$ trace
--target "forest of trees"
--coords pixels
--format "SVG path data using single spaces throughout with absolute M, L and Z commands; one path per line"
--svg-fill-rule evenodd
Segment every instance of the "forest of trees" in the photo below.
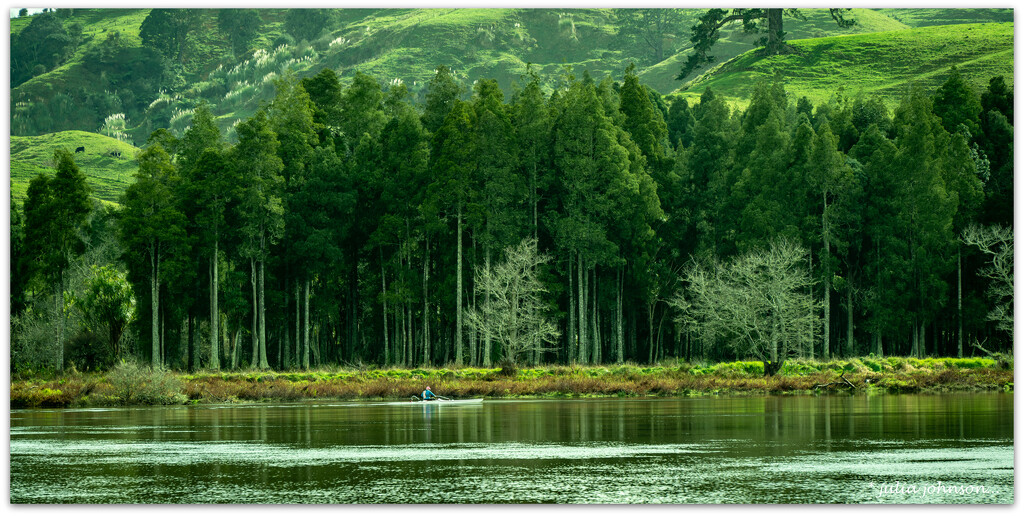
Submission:
M 998 228 L 1013 228 L 1012 89 L 998 76 L 976 93 L 955 68 L 935 93 L 911 86 L 893 113 L 872 97 L 847 98 L 841 91 L 820 106 L 787 95 L 782 81 L 758 84 L 746 109 L 735 110 L 709 89 L 694 105 L 679 97 L 664 98 L 641 83 L 632 66 L 619 81 L 566 74 L 550 94 L 531 71 L 509 96 L 491 79 L 464 86 L 442 65 L 430 83 L 424 106 L 413 105 L 406 89 L 359 73 L 345 89 L 329 67 L 310 78 L 281 77 L 273 101 L 236 127 L 238 142 L 227 143 L 206 106 L 197 107 L 191 126 L 179 140 L 166 130 L 155 131 L 137 157 L 139 172 L 117 207 L 90 205 L 84 178 L 71 153 L 57 151 L 54 173 L 33 180 L 23 207 L 12 204 L 12 367 L 19 370 L 102 368 L 123 357 L 173 369 L 306 368 L 327 365 L 492 365 L 506 358 L 508 340 L 519 363 L 596 363 L 760 357 L 735 325 L 712 324 L 715 313 L 754 314 L 716 303 L 745 303 L 754 297 L 736 289 L 761 285 L 773 318 L 753 323 L 772 343 L 771 358 L 874 355 L 960 355 L 1012 346 L 1006 289 L 992 283 L 1006 277 L 1006 264 L 990 258 L 1009 243 Z M 506 306 L 527 306 L 539 329 L 533 346 L 482 326 Z M 501 304 L 476 281 L 494 282 L 499 270 L 520 270 L 524 298 Z M 769 289 L 778 284 L 791 297 L 781 300 Z

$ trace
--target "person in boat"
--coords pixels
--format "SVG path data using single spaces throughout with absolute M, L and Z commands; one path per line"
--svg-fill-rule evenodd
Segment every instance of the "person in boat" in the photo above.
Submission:
M 428 401 L 435 400 L 436 396 L 431 391 L 429 386 L 427 386 L 425 390 L 423 392 L 420 398 L 424 401 Z

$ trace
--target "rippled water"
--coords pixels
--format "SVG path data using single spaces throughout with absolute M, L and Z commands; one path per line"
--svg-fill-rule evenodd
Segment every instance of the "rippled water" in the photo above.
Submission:
M 1013 404 L 1012 393 L 938 396 L 773 397 L 488 401 L 480 405 L 443 406 L 360 403 L 323 403 L 88 410 L 11 410 L 11 502 L 16 503 L 494 503 L 517 502 L 572 503 L 1013 503 Z

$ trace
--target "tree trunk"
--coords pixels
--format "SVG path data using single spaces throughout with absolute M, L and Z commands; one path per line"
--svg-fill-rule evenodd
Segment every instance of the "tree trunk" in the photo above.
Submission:
M 469 335 L 469 351 L 470 355 L 469 359 L 471 365 L 475 367 L 479 365 L 478 356 L 478 333 L 475 329 L 471 329 Z M 473 248 L 473 261 L 472 266 L 475 271 L 477 256 L 476 251 L 477 247 L 475 231 L 471 237 Z M 471 294 L 471 302 L 473 312 L 476 312 L 477 307 L 476 298 L 476 285 L 474 284 L 470 290 Z
M 159 323 L 160 325 L 160 356 L 159 363 L 162 368 L 167 364 L 166 330 L 166 307 L 161 306 L 160 319 Z
M 957 345 L 957 358 L 963 358 L 963 323 L 962 300 L 962 263 L 960 246 L 958 242 L 957 247 L 957 302 L 958 322 Z
M 388 332 L 387 309 L 387 288 L 382 247 L 381 245 L 379 248 L 381 268 L 382 292 L 382 302 L 383 328 L 384 350 L 383 364 L 387 367 L 388 363 L 390 349 L 389 345 Z
M 648 322 L 648 357 L 647 364 L 653 363 L 654 353 L 654 339 L 653 324 L 654 312 L 656 301 L 648 303 L 648 312 L 647 316 Z
M 295 323 L 294 322 L 295 336 L 295 341 L 294 356 L 296 357 L 295 366 L 305 369 L 307 361 L 303 361 L 301 323 L 301 319 L 302 305 L 300 295 L 301 287 L 298 281 L 296 281 L 294 291 Z M 289 294 L 286 291 L 286 296 Z
M 260 354 L 259 368 L 263 369 L 269 369 L 267 357 L 266 322 L 265 289 L 265 281 L 264 277 L 265 261 L 261 260 L 259 263 L 259 298 L 260 319 L 259 323 L 260 327 L 260 344 L 259 348 Z
M 290 287 L 292 278 L 286 277 L 284 288 L 282 292 L 284 302 L 282 322 L 281 326 L 282 330 L 282 338 L 279 347 L 281 351 L 279 362 L 284 370 L 291 367 L 290 359 L 291 351 L 291 341 L 292 329 L 288 326 L 290 313 L 289 306 L 290 298 Z M 294 334 L 296 342 L 299 340 L 298 326 L 296 325 Z M 296 278 L 294 283 L 298 284 L 298 279 Z
M 854 311 L 853 302 L 853 288 L 852 282 L 847 285 L 847 339 L 846 354 L 849 358 L 855 355 L 854 333 L 854 326 L 853 315 Z
M 782 20 L 783 9 L 779 8 L 770 8 L 767 13 L 768 23 L 768 41 L 766 51 L 767 55 L 778 55 L 783 53 L 785 45 L 783 37 L 783 18 Z
M 455 348 L 455 365 L 461 367 L 463 363 L 463 310 L 462 306 L 463 294 L 462 247 L 462 207 L 460 203 L 458 208 L 457 217 L 457 239 L 456 288 L 456 324 L 454 344 Z
M 319 344 L 319 328 L 316 333 L 316 338 L 308 342 L 308 348 L 310 349 L 312 356 L 312 361 L 311 365 L 318 366 L 322 363 Z M 321 320 L 318 324 L 318 328 L 323 321 Z M 334 336 L 337 338 L 337 335 Z
M 483 336 L 483 346 L 481 350 L 483 366 L 485 368 L 490 368 L 492 364 L 491 349 L 491 339 L 489 333 L 485 333 Z M 491 271 L 491 250 L 488 244 L 485 248 L 485 269 L 489 275 Z M 489 294 L 485 292 L 483 303 L 489 303 Z
M 429 365 L 430 360 L 429 323 L 428 271 L 429 267 L 429 236 L 426 236 L 423 260 L 423 298 L 424 303 L 423 314 L 423 366 Z
M 827 198 L 827 194 L 823 192 L 823 206 L 822 223 L 823 251 L 824 249 L 822 270 L 824 281 L 824 295 L 823 304 L 824 308 L 823 337 L 823 347 L 822 356 L 823 360 L 827 360 L 830 355 L 831 295 L 831 271 L 824 264 L 830 255 L 830 245 L 828 237 L 828 230 L 825 215 L 828 207 Z M 772 11 L 779 11 L 779 18 L 781 23 L 781 10 L 777 9 L 769 9 L 770 20 Z
M 310 317 L 309 313 L 310 287 L 311 280 L 307 278 L 304 283 L 303 304 L 303 320 L 302 355 L 303 369 L 309 369 L 310 341 Z
M 595 364 L 599 364 L 601 360 L 601 347 L 599 327 L 599 316 L 600 314 L 598 306 L 598 277 L 596 267 L 590 270 L 593 280 L 592 296 L 591 325 L 592 331 L 591 338 L 592 344 L 591 363 Z
M 621 267 L 617 270 L 616 305 L 616 362 L 621 365 L 624 360 L 623 347 L 624 349 L 623 323 L 622 318 L 623 318 L 622 299 L 624 272 Z
M 412 366 L 415 355 L 414 349 L 415 341 L 414 325 L 415 321 L 413 316 L 412 301 L 407 299 L 406 306 L 406 315 L 403 319 L 407 334 L 406 337 L 406 343 L 405 366 Z
M 252 335 L 253 351 L 251 359 L 251 369 L 257 369 L 259 364 L 259 334 L 258 321 L 259 307 L 257 291 L 257 278 L 258 276 L 255 259 L 250 259 L 251 271 L 251 281 L 253 298 Z
M 536 157 L 534 154 L 533 158 L 531 180 L 531 202 L 533 214 L 533 238 L 535 243 L 539 244 L 538 204 L 537 187 L 537 168 Z M 539 365 L 543 359 L 543 354 L 540 348 L 540 343 L 535 340 L 533 344 L 535 345 L 534 357 L 534 364 Z
M 236 329 L 233 333 L 231 341 L 231 370 L 237 370 L 239 365 L 238 342 L 238 336 L 240 332 L 240 329 Z
M 656 333 L 657 337 L 656 342 L 655 362 L 662 360 L 664 357 L 663 332 L 662 333 L 663 326 L 667 313 L 667 311 L 663 309 L 661 316 L 659 318 L 659 322 Z
M 161 365 L 161 361 L 159 327 L 159 261 L 156 255 L 155 245 L 151 244 L 150 252 L 151 264 L 151 304 L 152 312 L 151 316 L 152 322 L 151 334 L 152 340 L 152 354 L 151 367 L 155 370 Z
M 63 272 L 61 272 L 57 281 L 54 297 L 55 308 L 54 315 L 60 319 L 55 328 L 55 363 L 57 371 L 62 371 L 64 362 L 63 355 L 63 345 L 62 341 L 64 313 L 63 306 Z
M 218 292 L 219 288 L 218 265 L 218 237 L 215 229 L 214 248 L 211 263 L 211 305 L 210 338 L 211 354 L 209 367 L 213 370 L 219 370 L 220 366 L 219 345 L 220 347 L 219 332 L 220 325 L 219 318 L 219 307 Z
M 195 347 L 193 331 L 194 321 L 194 317 L 192 313 L 192 309 L 190 306 L 186 317 L 187 325 L 186 323 L 187 339 L 187 355 L 186 368 L 190 373 L 195 371 L 195 367 L 196 365 L 194 349 Z
M 918 328 L 918 324 L 915 320 L 911 326 L 911 347 L 910 356 L 916 357 L 918 356 L 919 338 Z
M 808 318 L 809 322 L 809 330 L 806 353 L 809 360 L 814 358 L 813 340 L 814 341 L 813 335 L 814 329 L 815 316 L 813 308 L 811 310 L 811 317 Z M 809 248 L 808 251 L 809 278 L 813 278 L 813 250 Z M 809 288 L 809 296 L 813 299 L 813 281 Z
M 396 308 L 396 313 L 393 319 L 394 323 L 395 353 L 395 358 L 393 364 L 398 365 L 405 364 L 405 319 L 404 306 L 400 303 Z
M 571 251 L 568 260 L 568 286 L 567 293 L 569 309 L 567 330 L 566 333 L 567 340 L 566 355 L 566 360 L 569 364 L 576 362 L 576 358 L 574 350 L 576 339 L 576 324 L 575 293 L 573 289 L 573 259 Z
M 405 342 L 404 365 L 408 366 L 412 366 L 415 357 L 414 348 L 415 341 L 414 332 L 414 319 L 411 299 L 406 297 L 404 305 L 403 321 L 403 326 L 406 332 L 404 336 Z M 411 245 L 412 241 L 410 226 L 410 222 L 407 216 L 405 220 L 406 224 L 406 236 L 404 248 L 405 252 L 404 260 L 407 274 L 406 278 L 412 277 L 412 272 L 413 262 Z
M 925 354 L 926 340 L 926 334 L 925 330 L 927 326 L 923 320 L 920 324 L 920 336 L 918 348 L 917 353 L 918 358 L 923 358 Z
M 582 257 L 581 253 L 577 253 L 577 274 L 578 306 L 579 312 L 578 317 L 579 321 L 578 340 L 578 347 L 576 354 L 579 361 L 585 363 L 586 359 L 584 352 L 587 348 L 586 336 L 587 328 L 587 309 L 585 281 L 585 277 Z

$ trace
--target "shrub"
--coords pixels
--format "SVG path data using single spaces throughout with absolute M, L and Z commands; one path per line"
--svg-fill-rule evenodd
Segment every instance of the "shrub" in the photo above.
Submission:
M 73 337 L 67 344 L 65 350 L 65 362 L 75 367 L 79 367 L 84 371 L 93 371 L 106 369 L 111 365 L 113 358 L 109 348 L 102 337 L 92 332 L 84 332 Z
M 766 388 L 768 392 L 775 393 L 789 392 L 797 389 L 798 385 L 793 379 L 786 376 L 776 375 L 767 379 L 766 380 Z
M 518 372 L 518 367 L 515 362 L 510 359 L 506 357 L 497 363 L 501 370 L 498 373 L 499 376 L 512 378 L 516 376 Z
M 963 369 L 973 369 L 989 367 L 996 365 L 996 361 L 988 358 L 950 358 L 946 360 L 948 366 Z
M 72 405 L 81 393 L 88 394 L 92 389 L 93 385 L 83 383 L 79 378 L 66 378 L 53 382 L 47 382 L 41 385 L 26 383 L 12 383 L 11 390 L 10 404 L 11 408 L 32 408 L 36 407 L 49 408 L 64 408 Z
M 877 359 L 870 358 L 862 358 L 861 361 L 867 368 L 874 372 L 882 372 L 882 366 Z
M 275 38 L 271 46 L 274 48 L 277 48 L 283 45 L 287 45 L 290 46 L 295 44 L 295 39 L 290 35 L 286 33 L 283 33 L 276 38 Z
M 743 376 L 764 376 L 764 366 L 763 362 L 757 361 L 738 361 L 736 362 L 722 363 L 711 367 L 709 372 L 726 375 L 731 374 Z
M 171 404 L 182 403 L 187 399 L 182 392 L 182 383 L 177 377 L 166 371 L 150 369 L 131 361 L 122 361 L 108 374 L 107 378 L 116 400 L 124 405 L 137 404 Z
M 820 372 L 816 364 L 812 362 L 806 362 L 801 360 L 799 361 L 787 361 L 780 369 L 779 374 L 786 375 L 794 375 L 801 376 Z
M 915 392 L 919 390 L 916 380 L 912 379 L 907 380 L 893 377 L 884 377 L 878 382 L 878 386 L 885 389 L 891 393 L 908 393 Z
M 933 382 L 943 385 L 951 385 L 964 383 L 964 373 L 958 370 L 950 368 L 939 373 L 934 377 Z
M 897 357 L 887 357 L 881 360 L 883 367 L 887 364 L 891 368 L 896 371 L 903 370 L 905 366 L 905 362 L 901 358 Z
M 54 329 L 56 321 L 51 308 L 54 303 L 40 303 L 40 311 L 30 307 L 21 314 L 11 318 L 11 366 L 16 371 L 31 371 L 36 372 L 57 370 L 57 346 L 54 341 Z

